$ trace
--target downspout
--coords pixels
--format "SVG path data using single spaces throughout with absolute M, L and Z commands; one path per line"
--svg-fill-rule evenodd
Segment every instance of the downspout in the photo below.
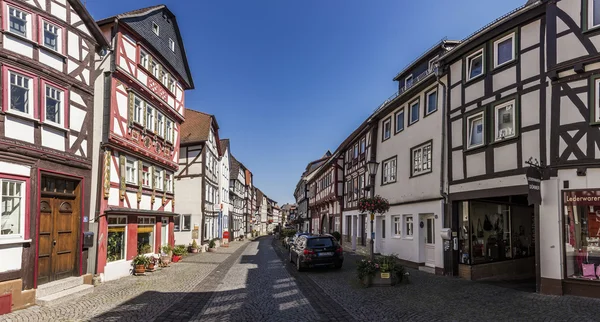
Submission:
M 443 198 L 444 204 L 447 202 L 447 194 L 445 191 L 445 173 L 447 173 L 445 168 L 446 164 L 445 162 L 446 158 L 446 149 L 447 145 L 446 138 L 446 128 L 447 124 L 446 119 L 446 96 L 447 86 L 441 80 L 441 78 L 438 73 L 437 78 L 437 83 L 443 87 L 442 94 L 442 130 L 441 137 L 442 147 L 441 160 L 440 183 L 440 196 Z

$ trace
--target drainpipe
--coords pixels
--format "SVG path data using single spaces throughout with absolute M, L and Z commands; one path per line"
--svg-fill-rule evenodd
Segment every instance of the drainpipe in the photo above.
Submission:
M 452 222 L 448 217 L 452 215 L 451 211 L 446 212 L 448 201 L 448 196 L 445 190 L 446 183 L 445 176 L 448 172 L 446 169 L 446 153 L 447 149 L 446 134 L 447 128 L 446 116 L 447 108 L 446 103 L 447 89 L 447 85 L 442 81 L 438 69 L 437 78 L 437 83 L 442 86 L 442 123 L 441 144 L 442 148 L 441 155 L 440 187 L 440 195 L 442 198 L 441 210 L 440 214 L 443 215 L 443 226 L 450 227 Z M 448 253 L 451 259 L 453 255 L 452 243 L 454 242 L 451 239 L 450 244 L 450 250 Z M 449 264 L 450 267 L 446 267 L 446 260 L 444 259 L 444 272 L 447 269 L 451 270 L 452 265 Z M 446 253 L 443 257 L 446 258 Z

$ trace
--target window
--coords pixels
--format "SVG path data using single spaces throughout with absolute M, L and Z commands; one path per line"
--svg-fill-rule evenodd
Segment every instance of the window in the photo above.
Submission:
M 174 231 L 191 231 L 191 215 L 179 215 L 174 218 Z
M 154 172 L 154 187 L 158 190 L 163 190 L 163 181 L 164 179 L 163 174 L 163 170 L 159 169 L 155 169 Z
M 429 66 L 429 71 L 431 72 L 435 70 L 436 66 L 435 67 L 436 61 L 437 60 L 439 56 L 436 56 L 430 60 L 429 63 L 428 68 Z
M 168 80 L 167 86 L 170 92 L 175 93 L 175 88 L 176 88 L 175 84 L 175 80 L 171 75 Z
M 355 146 L 354 144 L 354 157 L 353 157 L 354 159 L 358 158 L 359 152 L 359 148 L 357 143 Z
M 141 124 L 144 111 L 143 104 L 146 104 L 139 97 L 135 96 L 134 97 L 134 122 Z
M 160 29 L 158 25 L 154 22 L 152 22 L 152 30 L 158 37 L 160 30 Z
M 149 131 L 154 131 L 154 108 L 146 104 L 146 119 L 145 123 L 146 129 L 151 130 Z
M 484 49 L 480 49 L 480 50 L 474 53 L 467 57 L 466 61 L 467 69 L 467 81 L 475 78 L 483 74 L 484 72 L 483 57 L 484 59 L 483 50 Z
M 600 204 L 598 200 L 598 190 L 588 190 L 584 191 L 563 191 L 563 222 L 564 241 L 566 276 L 570 279 L 576 279 L 600 283 L 596 276 L 600 260 L 600 255 L 598 251 L 600 247 L 600 216 L 598 212 Z M 527 222 L 522 219 L 518 226 L 513 222 L 513 236 L 519 236 L 519 249 L 516 255 L 522 256 L 527 255 L 532 256 L 536 238 L 531 232 L 532 216 L 526 216 Z M 520 214 L 514 214 L 513 220 Z
M 427 94 L 426 105 L 426 115 L 428 115 L 436 111 L 437 109 L 437 90 L 433 90 Z
M 165 140 L 172 143 L 173 141 L 173 122 L 169 119 L 167 118 L 165 123 L 166 123 L 165 131 L 166 130 L 165 136 Z
M 400 216 L 393 216 L 393 233 L 394 237 L 400 237 L 401 235 L 401 225 Z
M 383 162 L 383 181 L 382 179 L 383 184 L 391 183 L 396 181 L 396 158 L 394 158 Z
M 31 88 L 33 84 L 32 78 L 27 77 L 17 73 L 9 71 L 10 83 L 10 92 L 8 93 L 10 105 L 10 110 L 15 111 L 26 114 L 33 117 L 33 112 L 32 93 Z
M 511 138 L 516 135 L 515 126 L 515 101 L 513 100 L 508 102 L 497 105 L 494 108 L 494 115 L 495 120 L 494 124 L 495 128 L 495 141 L 499 141 L 505 139 Z
M 600 1 L 598 0 L 588 0 L 588 9 L 587 7 L 588 15 L 587 19 L 588 21 L 588 29 L 594 28 L 600 26 Z
M 409 125 L 413 124 L 419 120 L 419 99 L 411 104 L 409 112 L 410 112 L 410 118 Z
M 406 77 L 405 82 L 405 87 L 406 89 L 410 88 L 413 84 L 413 79 L 412 75 L 408 75 L 410 76 Z
M 150 66 L 150 67 L 152 74 L 155 78 L 160 79 L 160 65 L 156 62 L 152 60 L 151 59 Z
M 29 14 L 22 11 L 18 9 L 12 7 L 8 7 L 9 11 L 9 31 L 13 33 L 23 37 L 27 37 L 30 32 L 27 28 L 28 26 L 28 20 L 30 16 Z
M 395 114 L 395 120 L 396 124 L 395 133 L 397 133 L 401 132 L 404 128 L 404 108 L 403 108 Z
M 146 187 L 150 187 L 152 183 L 151 180 L 150 166 L 145 164 L 142 167 L 142 185 Z
M 107 261 L 112 262 L 121 260 L 125 259 L 126 242 L 127 240 L 126 236 L 127 216 L 108 216 L 107 219 L 108 224 L 107 245 Z
M 61 29 L 56 26 L 44 21 L 43 23 L 44 27 L 44 33 L 43 44 L 45 47 L 55 51 L 59 51 L 59 37 Z
M 169 47 L 173 53 L 174 51 L 175 53 L 175 43 L 170 37 L 169 40 Z
M 158 112 L 156 114 L 157 121 L 156 124 L 156 132 L 160 137 L 164 137 L 164 115 Z
M 381 233 L 382 237 L 382 238 L 386 238 L 386 232 L 385 225 L 386 227 L 385 223 L 386 223 L 385 219 L 382 219 Z
M 432 171 L 432 159 L 431 161 L 432 155 L 431 156 L 432 149 L 432 143 L 427 143 L 421 146 L 411 149 L 412 165 L 412 170 L 411 174 L 414 176 L 430 172 Z
M 138 224 L 137 231 L 137 238 L 138 254 L 149 254 L 154 252 L 154 240 L 155 218 L 153 217 L 137 217 Z
M 364 137 L 362 140 L 361 138 L 360 147 L 360 155 L 365 154 L 366 150 L 366 140 Z
M 167 173 L 166 176 L 166 182 L 165 180 L 166 185 L 165 190 L 172 193 L 173 191 L 173 174 L 171 173 Z
M 414 227 L 413 222 L 413 216 L 411 215 L 405 215 L 404 217 L 403 215 L 404 222 L 404 226 L 405 228 L 404 233 L 404 237 L 407 238 L 412 238 L 414 233 L 413 228 Z
M 391 119 L 389 118 L 383 121 L 383 125 L 382 132 L 383 130 L 382 137 L 383 135 L 383 140 L 386 140 L 390 138 L 391 134 Z
M 484 124 L 484 111 L 467 117 L 467 149 L 477 147 L 484 145 L 485 141 Z
M 142 50 L 140 50 L 140 66 L 141 64 L 144 68 L 148 69 L 148 63 L 149 57 L 147 53 Z
M 0 217 L 0 240 L 7 238 L 24 238 L 25 226 L 25 213 L 26 195 L 25 191 L 26 186 L 24 181 L 11 180 L 5 179 L 0 179 L 1 188 L 0 199 L 1 208 Z
M 64 104 L 62 103 L 64 95 L 64 92 L 52 86 L 46 85 L 45 116 L 45 120 L 62 126 L 64 118 Z
M 138 180 L 137 176 L 138 170 L 137 168 L 138 162 L 127 157 L 126 162 L 126 182 L 129 183 L 134 184 L 138 184 Z
M 510 62 L 515 59 L 515 38 L 513 33 L 498 40 L 494 42 L 494 67 L 498 67 Z

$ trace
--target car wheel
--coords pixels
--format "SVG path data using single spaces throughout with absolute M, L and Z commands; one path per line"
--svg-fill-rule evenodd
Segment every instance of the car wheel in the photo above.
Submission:
M 293 263 L 292 253 L 290 250 L 289 255 L 289 262 L 292 263 Z
M 300 262 L 299 258 L 297 258 L 296 261 L 296 268 L 298 272 L 301 272 L 303 269 Z

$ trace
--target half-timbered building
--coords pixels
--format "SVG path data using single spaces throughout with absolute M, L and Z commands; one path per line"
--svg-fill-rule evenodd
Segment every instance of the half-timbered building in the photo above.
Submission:
M 308 184 L 309 196 L 309 206 L 311 215 L 312 229 L 313 233 L 325 233 L 340 232 L 342 223 L 342 207 L 341 207 L 343 188 L 343 159 L 336 152 L 332 155 L 328 152 L 329 157 L 324 162 L 311 176 Z
M 229 198 L 231 206 L 230 219 L 231 234 L 230 235 L 230 241 L 238 237 L 243 236 L 246 229 L 244 220 L 245 216 L 246 188 L 246 174 L 239 161 L 231 154 L 231 165 L 229 179 L 230 177 L 229 188 Z
M 303 174 L 297 184 L 294 193 L 295 201 L 298 206 L 296 216 L 292 217 L 290 215 L 291 222 L 297 230 L 302 231 L 308 231 L 308 203 L 306 182 L 305 178 Z
M 180 125 L 184 120 L 184 91 L 194 87 L 176 17 L 166 6 L 161 5 L 128 12 L 98 21 L 98 25 L 111 44 L 110 54 L 98 64 L 97 68 L 102 75 L 96 81 L 96 107 L 100 111 L 95 118 L 95 137 L 100 144 L 94 149 L 101 178 L 94 189 L 98 227 L 97 272 L 106 281 L 130 274 L 132 259 L 139 254 L 160 254 L 162 246 L 174 244 L 174 174 L 178 167 L 179 155 Z
M 175 232 L 175 239 L 178 244 L 189 244 L 196 238 L 202 243 L 207 243 L 212 239 L 218 237 L 218 218 L 220 210 L 219 197 L 219 159 L 222 153 L 219 141 L 219 128 L 215 116 L 186 108 L 186 122 L 182 125 L 181 130 L 179 170 L 176 175 L 176 192 L 180 193 L 181 198 L 178 204 L 178 211 L 182 214 L 182 218 L 190 217 L 189 222 L 181 222 L 181 227 L 190 227 L 180 232 Z
M 222 139 L 219 143 L 221 152 L 221 156 L 218 161 L 220 170 L 218 174 L 219 180 L 218 194 L 219 212 L 218 227 L 219 225 L 218 234 L 218 239 L 224 240 L 227 235 L 228 242 L 232 232 L 231 219 L 232 206 L 230 202 L 229 190 L 230 180 L 231 157 L 229 139 Z
M 253 184 L 253 176 L 251 172 L 240 162 L 240 171 L 244 171 L 245 182 L 244 205 L 243 203 L 244 215 L 244 225 L 245 233 L 247 236 L 252 233 L 253 227 L 253 217 L 256 212 L 255 206 L 256 204 L 255 200 L 255 196 Z
M 443 94 L 446 88 L 445 83 L 437 81 L 436 59 L 450 50 L 458 43 L 455 41 L 442 40 L 430 48 L 401 71 L 394 79 L 399 85 L 398 91 L 378 108 L 370 118 L 370 122 L 377 122 L 376 141 L 376 160 L 379 164 L 379 170 L 375 178 L 375 192 L 389 201 L 391 209 L 386 214 L 375 216 L 375 252 L 386 254 L 395 254 L 408 266 L 439 274 L 443 271 L 443 250 L 440 232 L 443 225 L 444 211 L 445 178 L 443 168 L 445 161 L 445 145 L 442 138 L 444 127 L 444 113 Z M 369 151 L 363 146 L 368 137 L 359 143 L 358 162 L 364 171 L 364 153 Z M 359 193 L 365 180 L 363 174 L 359 178 Z
M 452 227 L 454 241 L 447 246 L 445 272 L 474 280 L 484 279 L 527 278 L 536 276 L 536 247 L 542 236 L 537 234 L 533 208 L 527 201 L 528 186 L 525 174 L 527 167 L 526 161 L 531 157 L 546 162 L 547 149 L 546 102 L 549 94 L 546 89 L 546 28 L 545 5 L 538 1 L 528 1 L 525 5 L 499 18 L 467 38 L 439 59 L 443 74 L 440 81 L 448 90 L 444 100 L 447 107 L 446 120 L 448 155 L 448 213 L 443 227 Z
M 92 135 L 94 80 L 97 75 L 94 71 L 94 62 L 108 45 L 91 16 L 78 0 L 20 1 L 7 0 L 0 2 L 1 31 L 0 53 L 2 104 L 0 111 L 0 200 L 2 207 L 0 222 L 0 315 L 32 304 L 52 293 L 50 282 L 59 283 L 67 278 L 76 279 L 83 283 L 82 275 L 87 273 L 88 245 L 83 243 L 83 233 L 88 230 L 89 199 L 92 174 Z

